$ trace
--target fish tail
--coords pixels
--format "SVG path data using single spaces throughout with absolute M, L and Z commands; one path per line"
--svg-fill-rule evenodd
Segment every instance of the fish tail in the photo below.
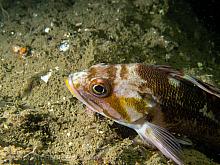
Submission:
M 148 122 L 145 122 L 140 128 L 136 129 L 137 132 L 145 142 L 149 143 L 157 147 L 166 157 L 171 159 L 176 163 L 179 165 L 184 165 L 183 160 L 183 156 L 182 152 L 181 147 L 176 138 L 170 133 L 165 129 L 163 128 Z

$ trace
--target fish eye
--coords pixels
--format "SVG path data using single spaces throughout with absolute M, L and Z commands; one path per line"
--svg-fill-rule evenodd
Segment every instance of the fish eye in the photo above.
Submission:
M 97 84 L 93 85 L 93 91 L 94 93 L 99 95 L 103 94 L 107 92 L 106 88 L 102 85 L 101 84 L 95 85 Z
M 90 84 L 90 90 L 92 94 L 98 97 L 107 97 L 110 93 L 110 86 L 108 82 L 107 81 L 107 80 L 99 78 L 97 79 L 93 79 Z

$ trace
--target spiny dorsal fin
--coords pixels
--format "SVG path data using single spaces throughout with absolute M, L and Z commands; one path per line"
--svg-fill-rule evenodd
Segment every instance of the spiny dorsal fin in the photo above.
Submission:
M 169 75 L 169 74 L 173 74 L 181 76 L 185 75 L 184 74 L 182 70 L 178 70 L 171 67 L 172 66 L 162 65 L 156 65 L 156 68 L 164 72 Z
M 220 98 L 220 89 L 217 88 L 212 85 L 206 83 L 196 78 L 194 78 L 190 76 L 184 74 L 183 71 L 173 69 L 172 67 L 164 65 L 159 65 L 157 66 L 156 67 L 156 68 L 164 72 L 169 76 L 176 79 L 189 84 L 190 83 L 209 93 L 210 94 L 214 95 L 219 98 Z
M 211 94 L 216 96 L 216 97 L 220 98 L 220 89 L 217 88 L 212 85 L 206 83 L 201 81 L 201 80 L 191 77 L 187 75 L 184 75 L 183 78 L 184 78 L 192 83 L 203 90 Z

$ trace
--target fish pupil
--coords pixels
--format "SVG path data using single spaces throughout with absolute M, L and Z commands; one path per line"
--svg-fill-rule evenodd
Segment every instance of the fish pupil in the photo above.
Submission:
M 105 87 L 101 85 L 94 85 L 93 87 L 93 91 L 97 94 L 104 94 L 106 91 Z

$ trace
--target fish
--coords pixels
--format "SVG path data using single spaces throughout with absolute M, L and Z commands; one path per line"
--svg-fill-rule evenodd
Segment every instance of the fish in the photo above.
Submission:
M 89 109 L 115 121 L 115 122 L 135 130 L 144 142 L 155 147 L 159 150 L 168 158 L 172 160 L 179 165 L 184 165 L 184 157 L 181 144 L 176 135 L 184 135 L 206 146 L 219 154 L 220 150 L 220 90 L 212 85 L 206 83 L 194 77 L 184 74 L 182 70 L 177 70 L 169 66 L 161 65 L 148 65 L 140 63 L 122 64 L 101 64 L 94 65 L 87 69 L 75 73 L 71 73 L 65 81 L 67 87 L 71 93 Z

